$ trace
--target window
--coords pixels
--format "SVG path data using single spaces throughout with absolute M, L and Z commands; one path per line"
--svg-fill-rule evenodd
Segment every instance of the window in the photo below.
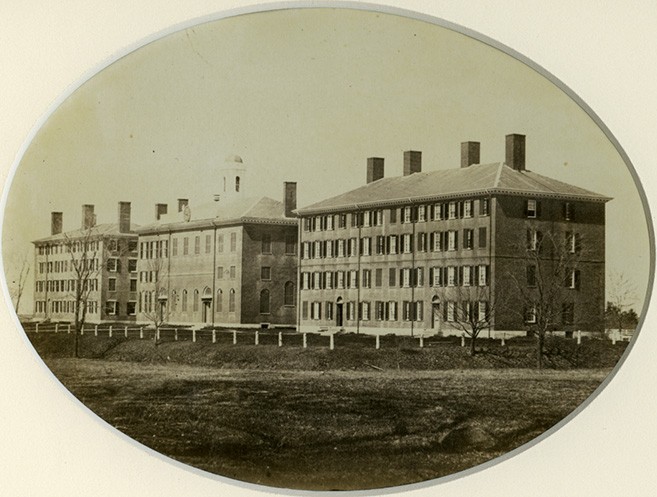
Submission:
M 486 265 L 479 265 L 477 270 L 477 282 L 478 286 L 487 286 L 488 284 L 488 266 Z
M 341 240 L 337 240 L 337 257 L 345 257 L 346 252 L 345 251 L 345 240 L 343 239 L 339 239 Z
M 487 245 L 487 228 L 485 227 L 480 227 L 478 231 L 478 247 L 481 248 L 485 248 Z
M 217 242 L 217 251 L 218 253 L 222 253 L 224 250 L 224 237 L 222 234 L 218 234 L 217 237 L 216 244 Z
M 385 253 L 386 243 L 386 237 L 382 235 L 380 235 L 376 237 L 376 244 L 375 251 L 376 255 L 381 255 Z
M 380 321 L 385 320 L 385 303 L 381 301 L 377 301 L 376 300 L 374 309 L 375 311 L 375 320 Z
M 134 301 L 128 301 L 126 307 L 126 311 L 127 315 L 132 316 L 136 315 L 136 302 Z
M 413 242 L 412 234 L 405 234 L 403 235 L 402 236 L 402 247 L 403 253 L 411 253 L 412 251 L 412 240 Z
M 271 267 L 267 266 L 262 266 L 261 269 L 261 280 L 271 280 Z
M 303 229 L 305 232 L 309 232 L 311 231 L 312 221 L 311 223 L 311 218 L 303 218 Z
M 540 251 L 540 247 L 542 239 L 542 234 L 539 230 L 527 229 L 527 246 L 528 250 L 533 251 Z
M 425 222 L 426 220 L 426 206 L 422 205 L 417 207 L 417 218 L 418 222 Z
M 405 321 L 411 321 L 413 317 L 411 308 L 412 302 L 407 301 L 403 301 L 402 306 L 402 319 Z
M 223 312 L 223 293 L 221 289 L 218 289 L 217 292 L 215 306 L 215 311 L 218 312 Z
M 362 225 L 364 227 L 370 227 L 371 223 L 371 218 L 372 212 L 370 211 L 366 211 L 362 213 L 361 212 L 362 220 L 363 220 Z
M 131 292 L 136 292 L 137 290 L 137 280 L 135 277 L 134 279 L 130 279 L 130 283 L 129 290 Z
M 307 301 L 303 301 L 302 304 L 302 319 L 306 320 L 307 318 L 308 320 L 308 303 Z
M 454 266 L 450 266 L 448 267 L 447 268 L 447 286 L 448 286 L 452 287 L 457 285 L 457 274 L 456 267 Z
M 272 252 L 271 234 L 265 233 L 263 233 L 262 238 L 262 253 L 265 254 L 271 254 Z
M 295 306 L 295 284 L 291 281 L 287 281 L 284 286 L 284 303 L 283 301 L 284 306 Z
M 358 286 L 358 271 L 356 270 L 352 270 L 350 271 L 349 272 L 349 288 L 357 288 Z
M 217 279 L 223 279 L 224 277 L 224 267 L 222 266 L 218 266 L 217 269 Z
M 570 325 L 574 324 L 574 303 L 562 303 L 562 324 L 566 325 Z
M 325 319 L 329 321 L 333 319 L 333 303 L 331 302 L 326 302 L 325 305 Z
M 230 289 L 229 294 L 229 312 L 235 312 L 235 291 L 234 289 Z
M 451 230 L 447 232 L 447 249 L 448 251 L 452 251 L 457 250 L 458 246 L 458 236 L 457 231 L 453 230 Z
M 382 268 L 378 268 L 376 269 L 375 270 L 375 286 L 377 287 L 381 287 L 382 285 L 382 280 L 383 270 Z
M 118 242 L 116 239 L 112 239 L 108 241 L 108 250 L 112 252 L 114 252 L 118 251 Z
M 456 307 L 455 302 L 451 301 L 447 301 L 449 302 L 446 302 L 445 311 L 445 320 L 448 322 L 452 322 L 456 321 L 456 317 L 455 314 Z
M 106 303 L 105 311 L 107 315 L 116 315 L 117 313 L 118 307 L 117 302 L 112 300 L 111 301 L 107 300 Z
M 477 307 L 476 310 L 476 319 L 480 322 L 484 322 L 488 321 L 488 302 L 486 301 L 478 301 L 480 302 L 476 302 Z
M 565 272 L 565 287 L 571 289 L 575 289 L 579 290 L 580 282 L 580 271 L 572 268 L 567 268 Z
M 205 240 L 205 252 L 206 254 L 211 252 L 212 238 L 212 236 L 210 235 L 206 235 Z
M 326 228 L 326 230 L 330 230 L 329 231 L 334 229 L 334 220 L 332 215 L 327 215 L 329 216 L 325 216 L 324 220 Z
M 285 254 L 288 255 L 292 255 L 296 254 L 296 250 L 297 240 L 296 235 L 292 233 L 287 233 L 285 236 Z
M 438 287 L 442 286 L 442 277 L 443 273 L 442 268 L 438 267 L 433 267 L 430 271 L 431 286 Z
M 119 259 L 115 258 L 109 258 L 107 261 L 107 270 L 110 272 L 120 272 L 120 263 Z
M 301 278 L 302 290 L 306 290 L 310 289 L 310 273 L 305 272 L 301 274 Z
M 396 269 L 394 268 L 389 268 L 389 286 L 396 286 Z
M 344 289 L 345 287 L 345 274 L 343 271 L 340 271 L 336 272 L 336 287 L 339 289 Z
M 137 240 L 129 240 L 128 243 L 128 250 L 131 252 L 136 252 L 137 250 L 138 244 Z
M 194 290 L 193 297 L 193 312 L 198 312 L 199 306 L 199 292 L 198 290 Z
M 391 321 L 396 321 L 397 319 L 397 302 L 393 301 L 391 301 L 387 303 L 387 310 L 388 320 Z
M 474 230 L 472 229 L 464 229 L 463 232 L 463 249 L 470 250 L 474 249 L 473 248 Z
M 196 255 L 200 254 L 200 236 L 195 236 L 194 243 L 195 243 L 194 250 L 194 254 Z
M 365 301 L 361 303 L 361 319 L 365 321 L 369 321 L 370 319 L 370 302 Z
M 418 252 L 425 252 L 427 247 L 427 234 L 424 232 L 419 232 L 417 238 L 417 248 Z
M 370 288 L 371 286 L 371 270 L 365 269 L 362 272 L 362 288 Z
M 178 240 L 177 238 L 173 238 L 172 241 L 172 256 L 177 256 L 178 254 Z M 143 256 L 142 257 L 143 259 Z
M 314 272 L 313 271 L 312 276 L 313 289 L 317 290 L 321 289 L 321 272 Z
M 435 203 L 433 207 L 433 219 L 434 221 L 441 220 L 443 211 L 442 208 L 442 204 L 438 203 Z
M 355 304 L 353 301 L 349 301 L 346 305 L 346 319 L 350 321 L 354 321 L 355 319 Z
M 533 324 L 537 322 L 537 314 L 536 307 L 532 305 L 532 306 L 527 307 L 525 310 L 525 322 L 531 324 Z
M 270 293 L 268 289 L 263 289 L 260 293 L 260 313 L 263 314 L 269 314 L 270 310 Z
M 372 255 L 371 254 L 371 237 L 361 238 L 361 255 L 366 256 Z
M 235 181 L 235 191 L 238 192 L 240 191 L 240 177 L 238 176 L 236 176 Z
M 578 233 L 566 232 L 566 250 L 570 253 L 578 253 L 580 250 L 580 237 Z
M 470 266 L 463 266 L 461 270 L 462 272 L 462 286 L 471 286 L 473 281 L 473 274 L 472 267 Z
M 324 250 L 325 256 L 326 258 L 330 258 L 334 257 L 334 244 L 333 240 L 329 240 L 324 242 L 325 244 Z
M 403 211 L 402 216 L 403 214 L 402 221 L 404 223 L 411 223 L 412 221 L 412 207 L 408 206 L 407 206 L 403 208 Z
M 235 279 L 236 277 L 236 266 L 230 266 L 229 271 L 229 275 L 230 279 Z
M 376 210 L 378 211 L 373 211 L 372 214 L 373 219 L 372 220 L 372 224 L 375 226 L 381 226 L 383 223 L 383 211 L 381 210 Z
M 424 268 L 420 267 L 416 267 L 415 270 L 414 280 L 416 288 L 417 287 L 422 287 L 424 284 Z
M 236 233 L 231 233 L 230 236 L 230 250 L 231 252 L 235 252 L 236 251 L 237 235 Z
M 338 227 L 341 229 L 345 229 L 347 226 L 347 215 L 345 214 L 338 214 Z
M 393 235 L 390 235 L 388 239 L 389 243 L 389 254 L 393 254 L 391 255 L 397 254 L 397 236 Z
M 349 244 L 348 248 L 349 250 L 349 256 L 351 257 L 356 256 L 357 252 L 357 239 L 355 238 L 351 238 L 348 240 Z
M 563 214 L 564 220 L 571 221 L 573 220 L 574 212 L 574 207 L 572 203 L 570 202 L 565 202 L 563 205 Z
M 324 288 L 327 289 L 332 289 L 333 287 L 333 274 L 331 271 L 327 271 L 323 273 L 324 284 Z
M 405 268 L 401 270 L 400 284 L 401 282 L 402 287 L 410 287 L 411 285 L 411 269 L 409 268 Z
M 471 218 L 472 216 L 472 200 L 467 200 L 463 202 L 463 217 L 466 218 Z
M 490 211 L 489 199 L 487 198 L 483 198 L 479 200 L 479 212 L 480 216 L 488 216 Z
M 188 255 L 189 251 L 189 241 L 188 237 L 184 237 L 183 240 L 183 255 Z
M 531 218 L 537 218 L 538 216 L 538 212 L 539 202 L 533 199 L 528 199 L 526 202 L 526 210 L 525 208 L 526 217 Z
M 389 215 L 390 223 L 393 224 L 397 222 L 397 209 L 395 208 L 391 208 L 389 211 Z
M 527 285 L 529 287 L 535 287 L 537 283 L 536 280 L 536 266 L 534 265 L 530 265 L 526 267 Z
M 137 259 L 129 259 L 128 262 L 128 269 L 130 273 L 136 273 L 137 271 Z
M 442 233 L 440 232 L 433 232 L 432 235 L 432 251 L 437 252 L 442 250 Z
M 322 245 L 322 241 L 315 241 L 312 250 L 314 258 L 322 258 L 323 256 Z
M 448 207 L 448 219 L 452 220 L 457 218 L 457 203 L 455 202 L 449 202 Z
M 415 321 L 421 322 L 424 319 L 423 314 L 423 302 L 421 301 L 416 301 L 414 304 L 414 313 Z

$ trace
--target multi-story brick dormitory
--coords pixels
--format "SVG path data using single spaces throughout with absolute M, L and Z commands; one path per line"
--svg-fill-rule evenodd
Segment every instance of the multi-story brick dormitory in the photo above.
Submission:
M 131 206 L 129 202 L 119 202 L 117 223 L 97 224 L 93 205 L 83 205 L 81 229 L 63 232 L 63 212 L 52 212 L 51 217 L 51 236 L 34 241 L 35 256 L 34 319 L 75 322 L 76 302 L 85 307 L 85 321 L 93 323 L 104 321 L 135 321 L 137 305 L 137 236 L 134 230 L 136 226 L 131 224 Z
M 166 204 L 156 204 L 154 223 L 139 228 L 139 292 L 138 321 L 145 323 L 163 322 L 177 324 L 255 327 L 268 326 L 294 326 L 296 321 L 298 220 L 291 210 L 296 209 L 296 183 L 285 182 L 283 201 L 262 197 L 245 197 L 245 170 L 240 156 L 227 158 L 220 184 L 221 193 L 208 203 L 195 205 L 179 198 L 177 211 L 169 214 Z
M 536 294 L 537 280 L 547 268 L 559 268 L 559 288 L 553 291 L 561 312 L 549 328 L 562 331 L 603 331 L 605 262 L 605 204 L 610 198 L 531 172 L 525 168 L 525 135 L 507 135 L 505 163 L 479 164 L 479 142 L 466 142 L 461 145 L 461 168 L 422 172 L 421 151 L 404 152 L 403 176 L 384 178 L 384 159 L 367 159 L 367 185 L 297 210 L 300 221 L 300 297 L 299 330 L 339 330 L 376 333 L 426 334 L 461 334 L 460 316 L 479 316 L 491 330 L 526 334 L 536 322 L 536 308 L 518 296 Z M 577 265 L 559 267 L 568 256 L 576 254 Z M 544 240 L 554 240 L 549 251 Z

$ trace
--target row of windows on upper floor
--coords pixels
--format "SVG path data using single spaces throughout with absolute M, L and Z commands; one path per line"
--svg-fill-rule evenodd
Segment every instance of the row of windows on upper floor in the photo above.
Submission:
M 38 245 L 36 248 L 38 255 L 53 255 L 69 253 L 91 253 L 100 251 L 102 241 L 98 240 L 85 241 L 81 240 L 64 240 L 64 241 Z M 137 252 L 137 239 L 105 239 L 105 248 L 111 252 Z
M 379 288 L 383 286 L 384 268 L 378 268 L 373 271 L 369 269 L 341 271 L 325 271 L 301 272 L 301 290 L 315 290 L 361 288 Z M 489 286 L 489 265 L 476 265 L 433 267 L 428 268 L 428 284 L 433 287 L 480 286 Z M 388 268 L 387 275 L 387 286 L 406 288 L 414 287 L 418 288 L 426 286 L 425 276 L 427 272 L 424 267 L 406 268 L 400 269 L 396 268 Z
M 35 303 L 35 312 L 39 314 L 45 314 L 49 309 L 49 312 L 54 314 L 67 313 L 75 313 L 76 303 L 74 300 L 55 300 L 47 302 L 38 300 Z M 93 300 L 88 300 L 79 304 L 86 307 L 86 314 L 94 314 L 98 313 L 99 306 L 97 301 Z
M 39 262 L 39 274 L 51 274 L 71 272 L 79 276 L 79 279 L 87 279 L 100 270 L 100 263 L 98 258 L 77 259 L 57 261 Z M 108 272 L 117 273 L 121 273 L 122 269 L 121 258 L 111 257 L 106 260 L 106 268 Z M 127 264 L 128 273 L 133 273 L 137 271 L 137 259 L 128 259 Z
M 193 255 L 212 254 L 213 234 L 207 234 L 202 237 L 201 235 L 196 235 L 192 237 L 173 237 L 171 244 L 171 257 Z M 140 242 L 140 248 L 139 255 L 140 259 L 148 259 L 165 258 L 169 256 L 168 244 L 168 240 L 152 240 L 154 241 Z M 297 234 L 287 233 L 285 237 L 284 248 L 285 255 L 296 255 Z M 261 237 L 261 252 L 264 254 L 273 254 L 273 246 L 277 243 L 272 241 L 271 233 L 263 233 Z M 229 233 L 228 252 L 237 252 L 237 232 Z M 217 234 L 216 243 L 216 249 L 217 253 L 222 253 L 226 250 L 224 238 L 224 234 Z M 189 246 L 193 242 L 193 247 Z
M 77 279 L 70 279 L 40 280 L 36 281 L 36 292 L 41 293 L 46 291 L 51 292 L 75 292 L 78 285 L 82 285 L 82 292 L 93 291 L 98 291 L 99 285 L 97 278 L 89 278 L 91 279 L 80 280 L 80 284 Z
M 302 259 L 363 256 L 378 255 L 389 255 L 418 252 L 432 252 L 464 250 L 471 250 L 475 248 L 487 248 L 487 227 L 480 227 L 477 231 L 473 229 L 453 230 L 438 232 L 395 235 L 380 235 L 373 238 L 369 237 L 303 242 L 302 253 Z M 478 239 L 475 245 L 475 232 Z M 462 239 L 459 247 L 459 238 Z
M 437 203 L 425 205 L 414 205 L 387 209 L 389 224 L 395 224 L 399 218 L 399 223 L 413 223 L 471 218 L 477 216 L 490 216 L 490 201 L 487 197 L 474 200 L 466 200 Z M 302 218 L 303 230 L 307 232 L 316 231 L 330 231 L 338 229 L 379 226 L 384 225 L 384 209 L 379 209 L 354 212 L 314 216 Z M 527 218 L 541 218 L 541 201 L 536 199 L 526 199 L 524 214 Z M 573 202 L 562 202 L 562 218 L 566 221 L 574 220 L 575 209 Z

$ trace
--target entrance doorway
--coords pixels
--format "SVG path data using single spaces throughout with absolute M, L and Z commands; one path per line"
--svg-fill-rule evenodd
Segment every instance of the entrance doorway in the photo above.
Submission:
M 341 328 L 343 325 L 343 301 L 341 297 L 339 297 L 336 301 L 336 326 Z
M 438 332 L 441 328 L 441 315 L 440 302 L 439 297 L 435 296 L 432 299 L 432 329 Z
M 203 300 L 202 303 L 202 322 L 206 324 L 211 324 L 211 301 L 209 300 Z

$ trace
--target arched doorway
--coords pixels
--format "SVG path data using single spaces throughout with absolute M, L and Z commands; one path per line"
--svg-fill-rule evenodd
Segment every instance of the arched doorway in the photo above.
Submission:
M 437 295 L 432 297 L 432 328 L 436 331 L 440 331 L 441 327 L 441 322 L 442 322 L 441 318 L 440 299 Z
M 209 287 L 205 287 L 203 291 L 201 296 L 202 306 L 202 322 L 206 324 L 211 324 L 211 318 L 212 314 L 211 312 L 212 298 L 213 294 L 211 289 Z
M 342 297 L 338 297 L 336 300 L 336 314 L 335 312 L 336 320 L 336 326 L 338 327 L 342 327 L 343 325 L 343 301 Z

